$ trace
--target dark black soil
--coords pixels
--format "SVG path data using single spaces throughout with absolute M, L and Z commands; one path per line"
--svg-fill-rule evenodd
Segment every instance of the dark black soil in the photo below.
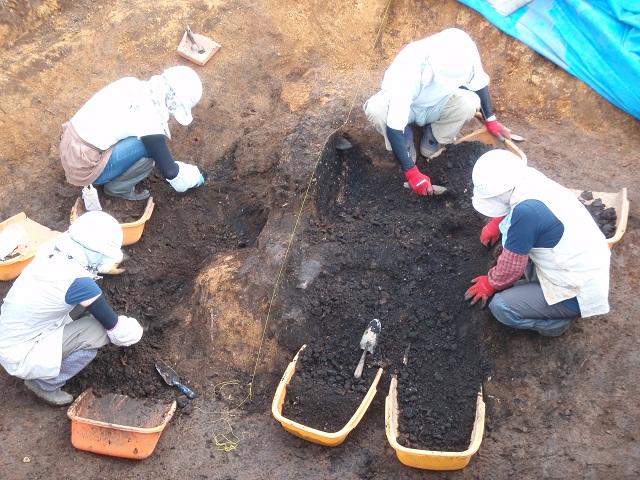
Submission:
M 468 446 L 475 413 L 476 395 L 483 378 L 484 367 L 481 359 L 479 338 L 486 313 L 468 308 L 462 298 L 473 277 L 486 273 L 490 255 L 477 239 L 485 219 L 473 210 L 471 203 L 471 170 L 476 159 L 489 148 L 475 143 L 450 147 L 440 158 L 418 166 L 432 177 L 432 182 L 449 188 L 449 193 L 440 197 L 423 198 L 403 188 L 404 177 L 395 166 L 374 168 L 358 148 L 326 155 L 319 168 L 314 212 L 288 273 L 289 302 L 303 312 L 301 325 L 289 325 L 280 342 L 288 349 L 306 342 L 314 352 L 301 366 L 294 381 L 298 420 L 307 425 L 335 424 L 334 415 L 353 413 L 358 402 L 349 396 L 344 402 L 345 408 L 334 405 L 337 392 L 347 390 L 346 377 L 355 367 L 360 356 L 359 339 L 371 318 L 379 318 L 383 326 L 377 349 L 365 368 L 366 378 L 372 378 L 378 365 L 399 376 L 400 442 L 407 446 L 439 450 L 463 450 Z M 300 281 L 311 256 L 320 263 L 316 279 Z M 387 378 L 379 388 L 383 392 L 389 382 Z M 307 399 L 301 392 L 318 397 Z M 328 409 L 317 407 L 332 402 Z M 407 364 L 402 363 L 406 352 Z
M 617 216 L 614 207 L 607 207 L 600 198 L 594 198 L 592 192 L 588 191 L 583 191 L 579 198 L 579 199 L 589 212 L 596 223 L 607 239 L 615 236 Z
M 287 396 L 283 411 L 286 417 L 310 427 L 329 432 L 336 432 L 345 426 L 361 403 L 377 371 L 373 370 L 366 371 L 360 379 L 354 379 L 354 371 L 361 355 L 358 343 L 354 343 L 353 355 L 344 355 L 349 361 L 342 363 L 341 359 L 328 356 L 326 351 L 315 346 L 308 347 L 300 354 L 297 365 L 297 374 L 292 380 L 287 390 Z
M 156 174 L 144 182 L 144 186 L 152 191 L 156 205 L 153 215 L 147 223 L 141 241 L 124 249 L 131 257 L 121 265 L 127 270 L 121 275 L 103 277 L 101 286 L 116 313 L 134 317 L 143 325 L 144 333 L 140 342 L 130 347 L 117 347 L 112 345 L 102 348 L 93 362 L 69 382 L 67 389 L 75 395 L 90 387 L 99 394 L 112 392 L 137 397 L 169 398 L 178 395 L 177 391 L 164 383 L 154 368 L 155 361 L 166 357 L 172 349 L 172 331 L 181 322 L 170 314 L 187 298 L 191 298 L 192 283 L 201 268 L 209 263 L 218 252 L 245 247 L 254 244 L 266 220 L 267 212 L 255 207 L 256 201 L 235 190 L 236 186 L 226 178 L 217 179 L 214 171 L 206 184 L 198 189 L 184 194 L 177 194 Z M 199 373 L 185 369 L 179 371 L 187 384 L 197 389 L 199 385 L 192 377 Z M 191 355 L 197 346 L 185 346 Z M 247 216 L 237 214 L 246 206 Z M 229 198 L 233 198 L 233 206 L 229 206 Z

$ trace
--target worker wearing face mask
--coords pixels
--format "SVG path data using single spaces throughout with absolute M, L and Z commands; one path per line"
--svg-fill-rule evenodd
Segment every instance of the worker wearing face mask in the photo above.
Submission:
M 150 174 L 155 165 L 171 186 L 179 193 L 204 184 L 204 177 L 197 166 L 174 160 L 166 141 L 170 139 L 169 120 L 171 116 L 180 124 L 187 127 L 193 120 L 191 109 L 201 100 L 203 88 L 201 81 L 194 69 L 184 66 L 170 68 L 146 81 L 131 77 L 122 78 L 108 85 L 98 92 L 63 126 L 64 130 L 60 145 L 60 155 L 67 181 L 75 186 L 103 185 L 105 194 L 130 200 L 143 200 L 150 196 L 149 190 L 136 190 L 136 185 Z
M 435 158 L 441 153 L 446 145 L 454 142 L 464 123 L 474 117 L 477 110 L 481 108 L 487 129 L 497 137 L 510 137 L 510 131 L 496 120 L 488 90 L 489 77 L 484 71 L 477 47 L 469 35 L 460 29 L 451 28 L 411 43 L 401 50 L 385 73 L 380 92 L 368 99 L 364 106 L 364 111 L 372 125 L 384 137 L 387 150 L 391 150 L 400 165 L 411 188 L 419 195 L 427 195 L 433 193 L 430 177 L 419 171 L 416 165 L 416 153 L 413 134 L 413 125 L 421 126 L 420 153 L 427 159 Z
M 120 346 L 129 346 L 139 341 L 143 332 L 141 325 L 134 318 L 116 314 L 104 296 L 96 281 L 98 273 L 111 271 L 122 259 L 122 230 L 116 219 L 104 212 L 89 212 L 78 217 L 68 230 L 41 247 L 33 260 L 15 281 L 0 307 L 0 363 L 9 374 L 24 379 L 26 388 L 51 405 L 65 405 L 73 402 L 73 396 L 62 390 L 66 382 L 91 362 L 100 348 L 110 343 Z M 71 320 L 70 313 L 77 305 L 85 307 L 88 313 L 75 320 Z
M 606 239 L 587 210 L 573 193 L 526 164 L 520 157 L 508 151 L 499 149 L 487 152 L 478 159 L 473 170 L 473 206 L 480 213 L 493 219 L 482 229 L 480 240 L 487 245 L 502 239 L 502 251 L 495 266 L 486 274 L 476 278 L 464 297 L 474 304 L 479 301 L 484 305 L 492 297 L 489 307 L 495 318 L 503 324 L 518 329 L 530 329 L 546 336 L 558 336 L 565 332 L 576 318 L 605 314 L 609 311 L 608 295 L 609 287 L 610 252 Z

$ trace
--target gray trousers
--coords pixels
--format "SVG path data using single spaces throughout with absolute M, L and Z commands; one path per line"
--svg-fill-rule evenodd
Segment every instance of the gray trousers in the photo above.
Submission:
M 120 196 L 132 192 L 137 184 L 146 178 L 150 174 L 154 167 L 155 163 L 153 159 L 145 157 L 142 157 L 127 170 L 119 176 L 104 184 L 104 189 L 109 193 L 113 195 Z
M 87 314 L 68 324 L 63 328 L 62 359 L 60 373 L 56 377 L 49 379 L 37 379 L 33 381 L 45 391 L 54 391 L 63 386 L 67 381 L 78 373 L 94 359 L 97 353 L 97 349 L 108 344 L 109 340 L 104 328 L 92 315 Z
M 559 336 L 567 330 L 574 319 L 579 316 L 575 311 L 566 306 L 565 301 L 554 305 L 549 305 L 545 299 L 540 285 L 537 280 L 532 281 L 524 280 L 509 288 L 494 295 L 489 307 L 495 318 L 502 323 L 513 328 L 534 330 L 545 336 Z

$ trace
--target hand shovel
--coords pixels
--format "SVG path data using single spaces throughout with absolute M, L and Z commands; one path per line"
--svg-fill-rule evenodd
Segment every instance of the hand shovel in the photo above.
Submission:
M 168 385 L 176 388 L 190 399 L 196 398 L 196 393 L 192 390 L 182 383 L 178 375 L 165 361 L 160 361 L 155 364 L 155 368 L 163 379 Z
M 363 371 L 366 353 L 373 353 L 377 342 L 377 337 L 381 330 L 381 322 L 377 319 L 372 319 L 360 340 L 360 348 L 364 350 L 354 373 L 354 377 L 358 379 L 361 377 Z

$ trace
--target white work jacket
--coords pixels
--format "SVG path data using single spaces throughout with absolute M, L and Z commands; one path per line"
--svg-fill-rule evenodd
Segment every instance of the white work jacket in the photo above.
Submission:
M 387 127 L 402 131 L 409 122 L 412 110 L 416 117 L 420 117 L 420 112 L 440 103 L 443 99 L 450 96 L 461 86 L 476 92 L 489 84 L 489 77 L 483 69 L 477 46 L 465 32 L 459 29 L 451 28 L 417 41 L 409 43 L 401 50 L 385 73 L 382 84 L 382 90 L 388 92 L 390 96 L 389 110 L 387 116 Z
M 102 151 L 106 150 L 114 145 L 119 141 L 129 137 L 141 137 L 147 135 L 162 134 L 170 138 L 170 134 L 168 124 L 169 112 L 164 103 L 164 98 L 154 99 L 151 88 L 151 83 L 132 77 L 124 77 L 108 85 L 99 91 L 79 109 L 79 111 L 69 120 L 82 140 Z
M 53 241 L 40 248 L 33 260 L 15 281 L 0 308 L 0 363 L 9 374 L 26 379 L 43 379 L 55 377 L 59 374 L 62 356 L 63 327 L 72 321 L 69 315 L 74 306 L 66 304 L 65 297 L 67 291 L 75 279 L 82 277 L 94 277 L 91 273 L 65 255 L 59 252 L 55 253 Z
M 562 237 L 556 246 L 551 248 L 533 248 L 528 254 L 534 264 L 546 302 L 552 305 L 577 296 L 582 318 L 607 313 L 609 309 L 608 297 L 609 285 L 610 250 L 604 236 L 587 210 L 572 192 L 547 177 L 539 171 L 528 167 L 522 179 L 513 192 L 510 199 L 511 212 L 522 201 L 533 199 L 543 202 L 565 227 Z

